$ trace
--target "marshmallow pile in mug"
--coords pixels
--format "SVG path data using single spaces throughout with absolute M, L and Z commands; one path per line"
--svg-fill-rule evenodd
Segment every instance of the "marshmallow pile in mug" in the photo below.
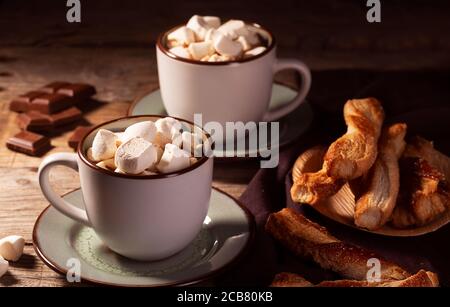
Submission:
M 172 54 L 184 58 L 201 61 L 215 62 L 239 60 L 239 59 L 253 57 L 265 51 L 266 47 L 264 46 L 262 37 L 256 32 L 255 28 L 246 24 L 241 20 L 230 20 L 222 25 L 220 18 L 215 16 L 201 16 L 195 15 L 190 18 L 187 24 L 168 34 L 167 39 L 167 46 Z
M 203 146 L 208 142 L 204 142 L 201 134 L 196 132 L 183 131 L 181 123 L 176 119 L 169 117 L 161 118 L 156 121 L 142 121 L 129 126 L 122 132 L 114 132 L 104 129 L 100 129 L 96 134 L 93 140 L 92 146 L 87 151 L 87 158 L 100 167 L 118 173 L 138 175 L 152 175 L 160 173 L 168 173 L 178 171 L 188 167 L 196 162 L 198 157 L 202 155 L 203 151 Z

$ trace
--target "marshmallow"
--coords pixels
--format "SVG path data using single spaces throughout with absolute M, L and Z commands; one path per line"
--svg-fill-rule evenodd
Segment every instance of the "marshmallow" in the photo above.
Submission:
M 200 61 L 207 62 L 209 61 L 210 57 L 211 56 L 207 56 L 203 57 Z
M 204 41 L 207 42 L 211 42 L 213 41 L 215 36 L 222 34 L 215 29 L 213 28 L 210 29 L 208 29 L 205 35 Z
M 244 58 L 252 57 L 257 55 L 260 54 L 266 50 L 266 47 L 261 46 L 253 49 L 249 50 L 244 53 Z
M 179 57 L 188 59 L 192 58 L 190 56 L 190 54 L 187 48 L 181 46 L 177 46 L 169 49 L 169 52 Z
M 229 37 L 222 34 L 223 35 L 219 35 L 215 36 L 214 41 L 213 40 L 215 50 L 221 55 L 223 55 L 233 57 L 239 56 L 242 52 L 242 45 L 238 42 L 234 41 Z
M 237 42 L 239 42 L 242 46 L 242 48 L 244 52 L 250 50 L 252 46 L 251 45 L 248 41 L 246 37 L 244 36 L 239 36 L 237 40 Z
M 171 144 L 172 144 L 178 147 L 179 148 L 183 147 L 182 146 L 182 135 L 181 133 L 177 131 L 178 132 L 174 132 L 172 136 L 172 140 Z
M 116 143 L 116 147 L 118 147 L 123 143 L 122 139 L 124 135 L 124 132 L 115 132 L 116 137 L 117 135 Z
M 143 172 L 138 174 L 139 175 L 145 176 L 152 175 L 157 175 L 158 173 L 148 170 L 144 170 Z
M 93 161 L 95 161 L 92 155 L 92 147 L 88 148 L 88 149 L 86 153 L 88 160 Z
M 23 237 L 15 235 L 13 235 L 4 238 L 0 240 L 0 256 L 7 260 L 14 261 L 16 261 L 22 256 L 25 243 L 25 241 Z
M 181 45 L 176 41 L 172 41 L 168 40 L 166 43 L 166 47 L 169 49 L 179 46 Z
M 189 28 L 185 26 L 183 26 L 168 34 L 167 38 L 168 40 L 173 42 L 174 40 L 177 44 L 177 46 L 180 45 L 188 45 L 191 43 L 195 42 L 195 33 Z
M 194 151 L 197 145 L 202 145 L 202 137 L 196 133 L 192 133 L 187 131 L 184 131 L 181 136 L 182 140 L 182 149 L 188 152 L 189 153 L 194 153 Z
M 241 20 L 229 20 L 229 21 L 225 23 L 218 28 L 217 27 L 217 31 L 221 32 L 223 35 L 227 36 L 231 39 L 237 39 L 239 35 L 240 36 L 247 36 L 249 33 L 248 29 L 245 23 Z
M 125 174 L 127 173 L 118 168 L 116 168 L 114 172 L 117 173 L 121 174 Z
M 217 62 L 230 61 L 234 59 L 233 57 L 221 55 L 215 54 L 208 58 L 208 62 Z
M 209 26 L 213 28 L 217 28 L 220 27 L 221 23 L 221 19 L 219 17 L 215 16 L 203 16 L 203 19 L 205 23 Z
M 171 137 L 168 137 L 163 134 L 163 133 L 158 131 L 153 142 L 153 144 L 157 145 L 159 147 L 164 148 L 166 144 L 171 143 L 172 141 Z
M 199 152 L 208 157 L 211 157 L 213 154 L 212 143 L 210 138 L 205 138 L 207 139 L 203 140 L 203 144 L 196 145 L 195 151 L 194 152 L 198 158 L 197 154 L 199 153 Z
M 117 148 L 116 145 L 117 136 L 112 132 L 108 130 L 104 129 L 100 129 L 94 138 L 92 145 L 92 156 L 95 161 L 100 161 L 113 158 Z
M 161 159 L 164 152 L 164 151 L 161 147 L 157 146 L 156 145 L 157 157 L 157 161 L 155 162 L 159 162 Z
M 4 259 L 4 258 L 0 256 L 0 277 L 1 277 L 8 271 L 9 263 L 9 262 Z
M 252 45 L 255 46 L 260 44 L 260 40 L 258 32 L 254 28 L 250 27 L 247 27 L 248 31 L 248 33 L 245 37 L 248 42 Z
M 114 170 L 116 169 L 115 160 L 114 158 L 106 160 L 97 163 L 96 165 L 104 169 L 110 170 Z
M 157 158 L 154 164 L 145 170 L 154 173 L 158 172 L 157 171 L 156 165 L 158 164 L 161 159 L 164 152 L 162 148 L 158 146 L 155 146 L 157 154 Z
M 193 43 L 189 45 L 188 49 L 193 60 L 200 60 L 206 56 L 209 56 L 215 53 L 214 47 L 213 46 L 211 42 L 200 42 L 196 43 Z
M 195 35 L 197 41 L 203 41 L 205 37 L 207 30 L 212 27 L 207 23 L 205 21 L 202 17 L 198 15 L 193 15 L 190 19 L 187 24 L 186 27 L 192 29 L 190 30 L 194 31 Z
M 156 121 L 155 124 L 158 133 L 159 133 L 167 140 L 171 140 L 168 142 L 172 142 L 173 137 L 177 132 L 179 133 L 182 127 L 181 123 L 177 120 L 171 117 L 164 117 L 166 118 L 161 118 Z M 165 144 L 164 144 L 160 147 L 164 148 Z
M 117 168 L 126 173 L 131 174 L 138 174 L 142 172 L 146 169 L 152 166 L 157 160 L 157 151 L 156 146 L 152 144 L 144 139 L 140 137 L 135 137 L 122 144 L 117 150 L 115 157 L 115 163 L 117 166 Z
M 157 129 L 155 123 L 151 121 L 143 121 L 134 124 L 128 127 L 124 132 L 124 133 L 121 138 L 122 143 L 124 143 L 131 139 L 135 137 L 140 137 L 151 143 L 154 139 L 156 135 Z
M 166 144 L 164 152 L 160 161 L 157 165 L 157 169 L 162 173 L 167 173 L 177 171 L 190 166 L 190 156 L 187 152 L 172 144 Z

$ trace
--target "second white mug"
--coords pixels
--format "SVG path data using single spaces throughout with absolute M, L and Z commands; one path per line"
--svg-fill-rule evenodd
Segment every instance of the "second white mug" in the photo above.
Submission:
M 301 61 L 294 59 L 276 59 L 276 42 L 271 33 L 256 24 L 250 25 L 267 40 L 267 49 L 262 53 L 252 57 L 235 61 L 217 62 L 204 62 L 181 58 L 170 53 L 166 47 L 167 36 L 174 28 L 160 35 L 157 42 L 157 60 L 160 88 L 164 105 L 169 115 L 193 120 L 194 114 L 201 114 L 203 123 L 214 121 L 218 122 L 224 126 L 226 122 L 245 122 L 274 121 L 291 112 L 303 102 L 311 86 L 311 76 L 308 67 Z M 285 69 L 294 69 L 302 76 L 298 94 L 292 101 L 274 110 L 269 110 L 269 106 L 274 74 Z

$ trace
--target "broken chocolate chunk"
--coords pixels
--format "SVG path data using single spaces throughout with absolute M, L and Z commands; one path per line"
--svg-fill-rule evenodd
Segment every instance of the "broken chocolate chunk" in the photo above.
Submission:
M 56 81 L 48 84 L 39 89 L 39 91 L 50 94 L 56 93 L 61 87 L 69 85 L 71 83 L 60 81 Z
M 23 153 L 29 155 L 34 156 L 38 156 L 42 155 L 51 149 L 51 144 L 49 138 L 42 135 L 27 131 L 22 131 L 7 140 L 6 146 L 11 150 Z
M 69 97 L 64 95 L 58 94 L 47 94 L 45 93 L 32 100 L 30 106 L 30 110 L 38 111 L 42 113 L 48 114 L 52 114 L 63 110 L 73 105 L 73 100 Z
M 29 110 L 30 106 L 32 100 L 42 95 L 44 93 L 36 91 L 35 91 L 31 91 L 19 96 L 11 101 L 10 104 L 9 108 L 11 111 L 18 112 L 26 112 Z
M 78 146 L 78 145 L 84 137 L 92 128 L 92 126 L 78 126 L 74 131 L 70 138 L 69 137 L 68 143 L 69 147 L 70 147 L 76 150 Z

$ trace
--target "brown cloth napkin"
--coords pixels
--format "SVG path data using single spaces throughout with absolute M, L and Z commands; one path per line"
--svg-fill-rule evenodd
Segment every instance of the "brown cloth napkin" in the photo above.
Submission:
M 257 173 L 240 199 L 245 206 L 253 213 L 256 223 L 256 237 L 246 257 L 237 265 L 217 281 L 219 285 L 239 285 L 248 286 L 269 285 L 275 274 L 283 271 L 294 272 L 302 275 L 312 282 L 340 278 L 333 273 L 323 270 L 316 264 L 296 257 L 271 238 L 264 230 L 264 225 L 269 214 L 285 207 L 295 207 L 312 220 L 328 228 L 334 235 L 342 240 L 368 248 L 397 263 L 414 273 L 422 268 L 438 273 L 442 286 L 450 286 L 450 224 L 432 233 L 417 237 L 399 238 L 376 235 L 360 231 L 341 225 L 322 216 L 307 206 L 299 206 L 292 203 L 289 194 L 291 184 L 290 170 L 299 153 L 314 145 L 321 144 L 328 144 L 346 130 L 342 115 L 342 107 L 347 99 L 372 96 L 381 100 L 385 109 L 387 123 L 400 121 L 407 122 L 409 135 L 419 134 L 434 141 L 435 147 L 448 155 L 450 154 L 450 72 L 425 71 L 418 72 L 326 71 L 313 73 L 313 86 L 308 99 L 313 107 L 315 116 L 313 124 L 307 133 L 299 138 L 295 143 L 282 150 L 278 167 L 274 169 L 262 169 Z

